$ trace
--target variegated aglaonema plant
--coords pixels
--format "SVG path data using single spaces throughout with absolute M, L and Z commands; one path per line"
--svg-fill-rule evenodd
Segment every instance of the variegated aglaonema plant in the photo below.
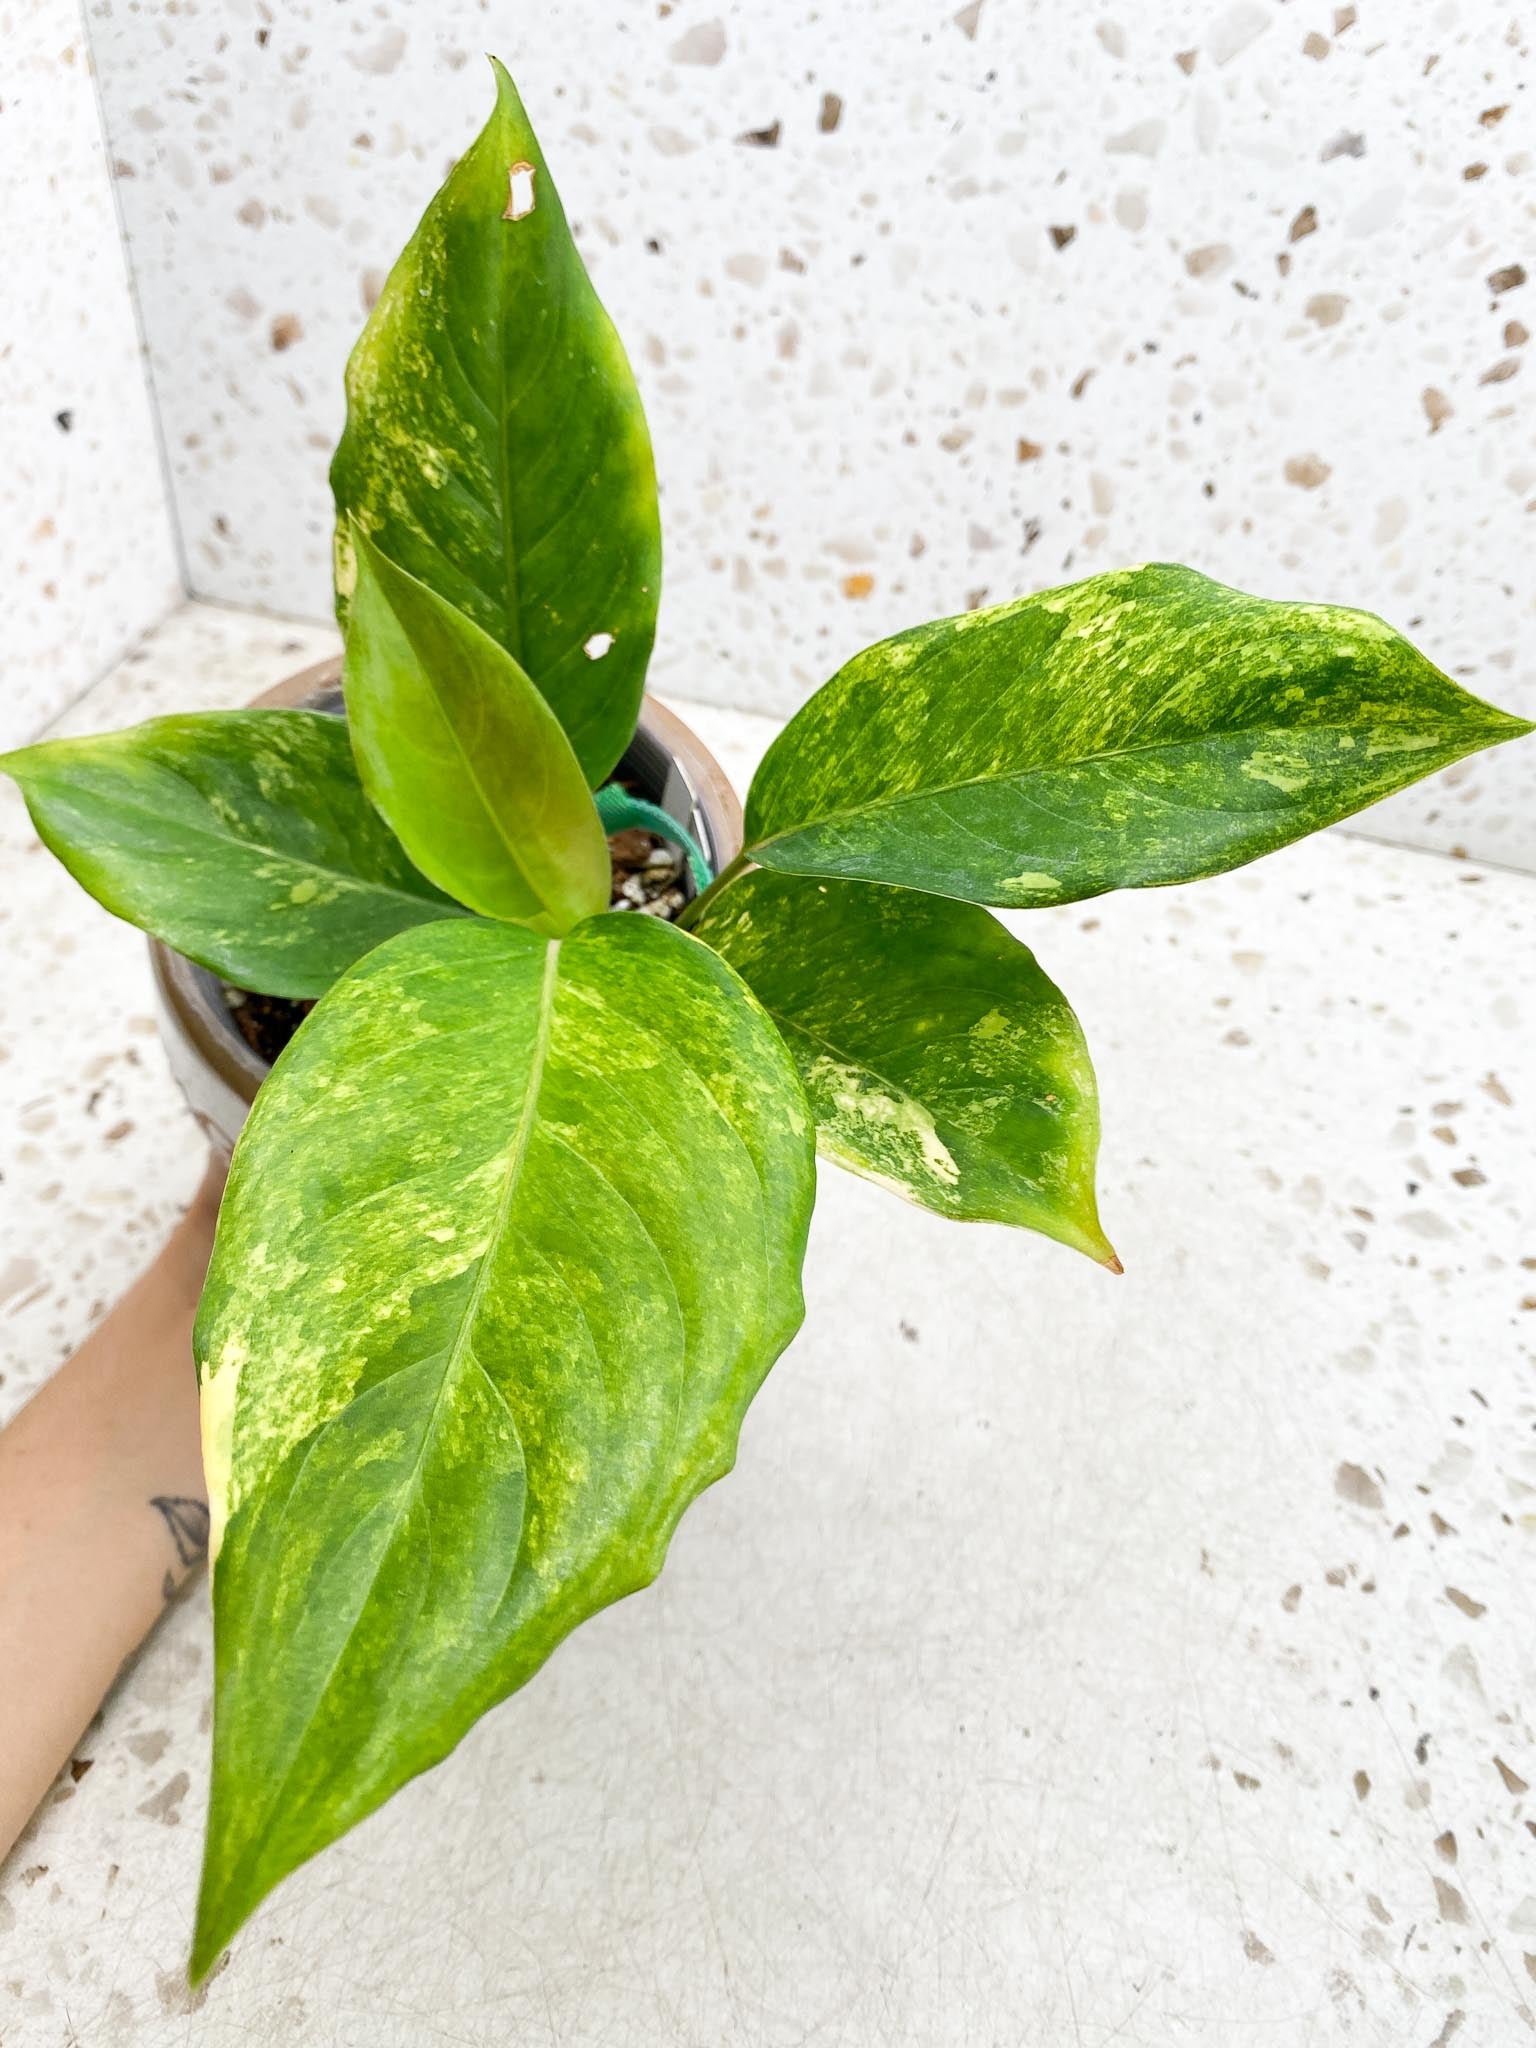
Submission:
M 657 608 L 661 546 L 650 444 L 630 368 L 584 270 L 517 92 L 498 66 L 496 108 L 393 269 L 348 366 L 348 423 L 333 466 L 347 722 L 299 709 L 168 716 L 104 738 L 51 740 L 7 757 L 42 837 L 97 900 L 247 991 L 320 999 L 263 1086 L 235 1154 L 196 1334 L 213 1534 L 216 1695 L 211 1811 L 191 1972 L 200 1977 L 269 1889 L 446 1753 L 590 1614 L 654 1577 L 684 1507 L 730 1467 L 745 1406 L 800 1322 L 814 1148 L 942 1215 L 1027 1226 L 1117 1268 L 1095 1207 L 1098 1104 L 1075 1015 L 1024 944 L 991 914 L 1224 873 L 1528 726 L 1467 694 L 1375 616 L 1318 604 L 1261 602 L 1172 565 L 1133 568 L 904 632 L 855 656 L 771 745 L 746 800 L 746 847 L 677 920 L 611 915 L 601 790 L 634 731 Z

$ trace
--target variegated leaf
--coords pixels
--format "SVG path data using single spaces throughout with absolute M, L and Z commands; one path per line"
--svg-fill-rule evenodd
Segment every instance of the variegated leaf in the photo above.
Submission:
M 339 615 L 347 623 L 356 576 L 352 522 L 393 560 L 475 621 L 512 655 L 554 708 L 593 787 L 613 768 L 634 730 L 655 626 L 662 561 L 651 444 L 629 363 L 575 247 L 548 167 L 511 79 L 494 59 L 497 101 L 489 122 L 447 178 L 391 272 L 347 366 L 347 424 L 330 472 L 337 506 L 336 584 Z
M 192 1970 L 199 1977 L 269 1888 L 452 1748 L 479 1714 L 525 1681 L 579 1621 L 655 1576 L 683 1508 L 731 1465 L 743 1410 L 803 1315 L 799 1273 L 814 1190 L 812 1126 L 793 1064 L 767 1017 L 729 967 L 705 946 L 654 919 L 603 915 L 560 942 L 477 920 L 409 934 L 375 951 L 323 999 L 272 1072 L 237 1148 L 196 1333 L 213 1526 L 216 1693 L 211 1817 Z
M 0 768 L 19 782 L 41 839 L 102 905 L 245 989 L 292 998 L 317 997 L 349 966 L 381 941 L 414 925 L 467 914 L 415 868 L 363 792 L 342 721 L 314 711 L 265 709 L 169 716 L 100 736 L 50 740 L 0 758 Z
M 1024 946 L 986 910 L 911 891 L 755 870 L 735 881 L 706 906 L 693 930 L 737 968 L 773 1018 L 801 1069 L 824 1155 L 942 1215 L 1023 1225 L 1119 1268 L 1098 1218 L 1094 1179 L 1100 1125 L 1095 1080 L 1080 1026 L 1069 1005 Z
M 1467 754 L 1531 728 L 1468 694 L 1377 617 L 1335 606 L 1262 601 L 1183 568 L 1158 564 L 1106 574 L 1001 607 L 915 628 L 860 653 L 811 700 L 768 749 L 745 807 L 749 855 L 761 864 L 788 871 L 881 881 L 1009 908 L 1067 902 L 1111 889 L 1181 882 L 1226 871 L 1344 817 Z

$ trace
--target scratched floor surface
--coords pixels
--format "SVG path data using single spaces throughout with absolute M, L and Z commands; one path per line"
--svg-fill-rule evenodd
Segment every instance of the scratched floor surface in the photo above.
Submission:
M 828 1169 L 808 1271 L 809 1321 L 749 1419 L 737 1472 L 690 1512 L 659 1585 L 593 1623 L 442 1767 L 280 1891 L 199 1998 L 181 1980 L 204 1810 L 210 1668 L 203 1588 L 181 1602 L 116 1693 L 0 1878 L 0 2042 L 7 2048 L 502 2048 L 1110 2048 L 1505 2048 L 1531 2035 L 1536 2004 L 1536 1667 L 1536 880 L 1334 835 L 1213 885 L 1115 898 L 1031 917 L 1028 934 L 1083 1015 L 1104 1091 L 1103 1215 L 1129 1269 L 1122 1281 L 1027 1236 L 944 1225 Z M 196 1179 L 197 1149 L 154 1038 L 141 941 L 94 909 L 41 853 L 12 797 L 0 798 L 0 1415 L 15 1409 L 147 1257 Z M 190 606 L 70 716 L 77 728 L 244 697 L 329 648 L 324 632 Z M 740 780 L 773 730 L 768 722 L 702 709 L 694 720 Z

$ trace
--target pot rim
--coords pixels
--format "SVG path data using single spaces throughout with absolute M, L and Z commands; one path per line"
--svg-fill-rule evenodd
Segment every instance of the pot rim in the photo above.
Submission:
M 202 968 L 158 938 L 148 938 L 150 961 L 172 1064 L 198 1120 L 219 1143 L 232 1145 L 236 1127 L 271 1069 L 216 1007 Z M 745 832 L 740 800 L 720 765 L 681 717 L 647 693 L 643 698 L 637 730 L 659 746 L 683 782 L 717 872 L 740 852 Z M 342 663 L 338 654 L 294 674 L 251 700 L 251 708 L 297 708 L 318 692 L 340 685 Z

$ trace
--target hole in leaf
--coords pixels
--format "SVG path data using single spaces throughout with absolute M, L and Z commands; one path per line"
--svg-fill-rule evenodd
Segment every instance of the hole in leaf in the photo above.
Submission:
M 584 643 L 583 650 L 590 660 L 599 660 L 609 651 L 614 643 L 614 635 L 606 631 L 600 631 L 590 636 Z
M 509 200 L 502 218 L 511 221 L 521 220 L 533 212 L 536 204 L 535 189 L 535 166 L 523 159 L 509 166 Z

